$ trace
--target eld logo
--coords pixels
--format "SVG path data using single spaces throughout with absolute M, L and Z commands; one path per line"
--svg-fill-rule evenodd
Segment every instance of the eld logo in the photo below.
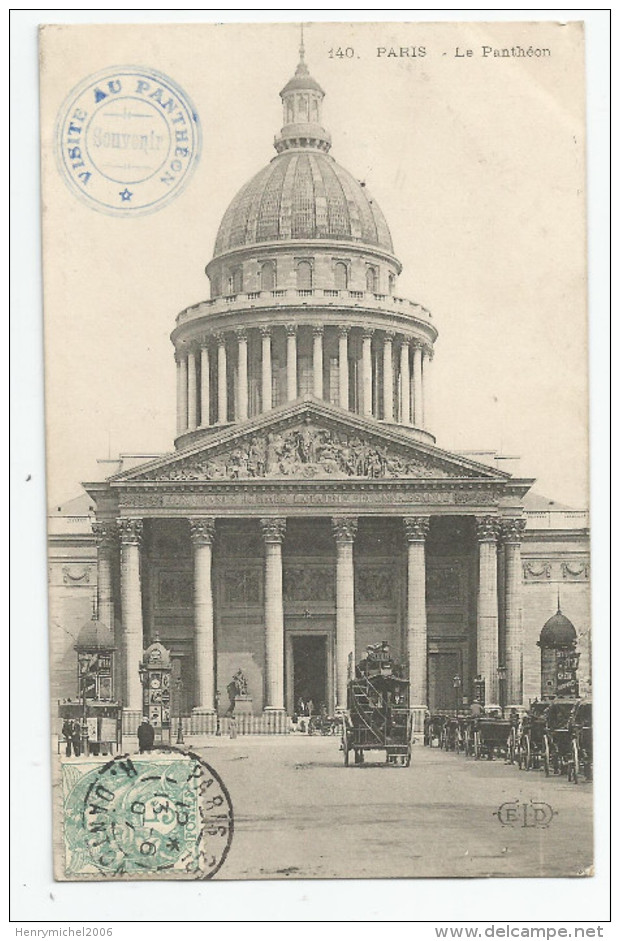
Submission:
M 522 803 L 518 800 L 504 802 L 493 815 L 497 816 L 499 821 L 502 826 L 529 828 L 548 828 L 553 818 L 557 814 L 548 803 L 539 801 L 531 801 L 527 803 Z

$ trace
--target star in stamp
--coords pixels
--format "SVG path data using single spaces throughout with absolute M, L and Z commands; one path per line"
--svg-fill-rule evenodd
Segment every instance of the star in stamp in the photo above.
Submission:
M 223 781 L 214 769 L 194 753 L 172 749 L 147 755 L 121 756 L 108 761 L 65 762 L 62 766 L 62 786 L 65 862 L 64 879 L 151 879 L 202 880 L 212 878 L 224 863 L 232 842 L 234 826 L 232 802 Z
M 116 67 L 90 76 L 69 94 L 60 111 L 56 128 L 55 149 L 60 170 L 72 192 L 92 207 L 112 215 L 133 216 L 158 211 L 182 192 L 191 177 L 201 152 L 201 128 L 195 109 L 187 94 L 168 77 L 152 69 L 137 67 Z

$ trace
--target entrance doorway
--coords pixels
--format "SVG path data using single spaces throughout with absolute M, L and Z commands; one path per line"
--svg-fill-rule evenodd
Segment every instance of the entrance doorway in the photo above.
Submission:
M 300 698 L 306 703 L 312 699 L 314 714 L 318 713 L 323 703 L 329 710 L 327 683 L 327 639 L 325 635 L 299 635 L 291 637 L 292 647 L 292 708 L 296 711 Z
M 456 708 L 457 698 L 462 692 L 462 688 L 455 690 L 454 685 L 454 678 L 458 675 L 462 679 L 462 658 L 459 650 L 429 653 L 428 662 L 429 706 L 431 712 L 439 710 L 452 710 Z

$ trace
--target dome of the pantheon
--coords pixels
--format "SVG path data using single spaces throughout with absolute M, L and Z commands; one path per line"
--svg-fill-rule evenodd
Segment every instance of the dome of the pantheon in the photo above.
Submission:
M 279 154 L 237 192 L 223 217 L 216 239 L 214 257 L 251 245 L 289 240 L 335 240 L 366 245 L 393 255 L 392 241 L 384 215 L 366 187 L 335 161 L 328 152 L 331 145 L 330 135 L 321 125 L 321 107 L 324 94 L 318 83 L 311 77 L 304 60 L 302 56 L 294 76 L 281 91 L 285 123 L 274 143 Z
M 390 233 L 382 211 L 367 189 L 329 155 L 317 150 L 287 150 L 274 158 L 271 163 L 252 178 L 236 195 L 225 213 L 218 231 L 214 252 L 216 256 L 237 248 L 257 243 L 294 239 L 325 239 L 348 240 L 378 247 L 392 254 L 393 248 Z

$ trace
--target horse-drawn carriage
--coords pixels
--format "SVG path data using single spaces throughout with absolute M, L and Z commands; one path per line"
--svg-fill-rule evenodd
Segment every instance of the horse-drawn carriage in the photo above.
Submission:
M 568 778 L 572 779 L 574 771 L 573 752 L 573 715 L 580 700 L 568 699 L 556 699 L 551 702 L 546 713 L 546 724 L 543 739 L 543 753 L 542 757 L 544 772 L 548 776 L 552 769 L 556 774 L 567 772 Z
M 444 713 L 430 713 L 425 716 L 424 723 L 424 745 L 432 748 L 436 742 L 438 747 L 442 747 L 442 738 L 447 715 Z
M 592 776 L 593 760 L 592 702 L 584 700 L 576 704 L 570 720 L 571 736 L 571 750 L 572 780 L 577 783 L 582 775 L 586 778 L 591 780 Z
M 409 708 L 409 682 L 400 676 L 390 656 L 387 644 L 370 647 L 366 658 L 360 662 L 348 684 L 347 695 L 347 711 L 343 718 L 342 747 L 345 765 L 349 765 L 349 756 L 353 751 L 355 764 L 363 764 L 366 750 L 385 750 L 387 763 L 409 766 L 411 761 L 412 721 Z
M 505 718 L 500 715 L 489 714 L 477 717 L 471 724 L 473 735 L 473 754 L 476 760 L 485 757 L 490 760 L 496 757 L 503 757 L 512 764 L 516 750 L 516 724 L 514 718 Z
M 464 730 L 463 721 L 464 717 L 456 715 L 446 717 L 443 725 L 440 743 L 440 747 L 445 750 L 459 752 L 464 749 Z
M 516 751 L 518 765 L 520 769 L 530 770 L 539 767 L 543 759 L 545 748 L 544 741 L 546 726 L 546 715 L 550 705 L 549 701 L 535 701 L 531 703 L 529 711 L 522 718 L 520 731 L 517 736 Z

